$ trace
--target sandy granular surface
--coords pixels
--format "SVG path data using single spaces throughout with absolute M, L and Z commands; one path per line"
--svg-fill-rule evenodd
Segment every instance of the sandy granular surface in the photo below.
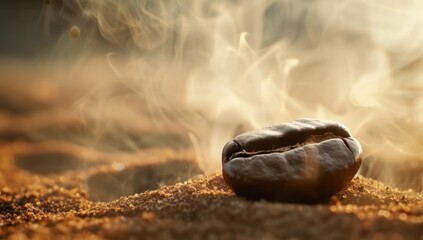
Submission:
M 401 192 L 369 179 L 361 177 L 355 178 L 347 189 L 334 196 L 329 203 L 314 205 L 272 203 L 264 201 L 252 202 L 235 196 L 225 184 L 221 175 L 217 174 L 125 197 L 107 203 L 89 201 L 85 192 L 77 187 L 67 186 L 59 181 L 43 178 L 35 178 L 33 184 L 18 188 L 2 187 L 0 201 L 1 236 L 11 239 L 73 239 L 77 238 L 104 239 L 257 239 L 299 238 L 352 239 L 362 238 L 375 239 L 420 239 L 423 235 L 423 195 L 410 191 Z
M 144 112 L 126 112 L 119 106 L 111 109 L 112 115 L 107 115 L 107 124 L 101 125 L 100 119 L 85 117 L 83 122 L 69 110 L 79 95 L 72 90 L 75 84 L 64 85 L 63 89 L 50 82 L 24 81 L 33 74 L 19 76 L 20 70 L 6 76 L 2 69 L 0 76 L 9 80 L 1 83 L 0 98 L 0 239 L 219 239 L 423 239 L 423 194 L 412 191 L 401 191 L 387 186 L 380 182 L 359 176 L 355 178 L 347 188 L 334 196 L 329 202 L 316 205 L 274 203 L 263 201 L 254 202 L 235 196 L 224 182 L 221 174 L 202 176 L 193 153 L 187 146 L 189 142 L 177 127 L 149 121 Z M 116 98 L 125 106 L 135 102 L 126 92 L 124 98 Z

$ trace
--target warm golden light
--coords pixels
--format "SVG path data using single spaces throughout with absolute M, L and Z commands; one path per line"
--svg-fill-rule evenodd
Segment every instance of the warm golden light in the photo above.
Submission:
M 405 4 L 387 0 L 367 2 L 359 1 L 176 1 L 89 1 L 80 0 L 77 5 L 85 18 L 94 19 L 103 38 L 125 50 L 110 52 L 107 56 L 107 62 L 119 81 L 138 94 L 148 107 L 150 116 L 161 126 L 176 127 L 189 137 L 197 153 L 197 157 L 203 169 L 209 172 L 220 171 L 220 154 L 224 143 L 238 132 L 306 117 L 332 119 L 345 123 L 362 143 L 366 158 L 362 172 L 396 186 L 421 190 L 423 184 L 422 175 L 418 173 L 404 185 L 402 176 L 410 171 L 406 169 L 400 171 L 396 166 L 412 161 L 420 171 L 423 162 L 421 147 L 423 136 L 419 127 L 423 120 L 420 111 L 422 103 L 421 92 L 423 87 L 420 68 L 423 49 L 423 21 L 420 11 L 423 7 L 419 1 L 409 1 Z M 109 101 L 98 96 L 94 99 L 87 95 L 79 101 L 85 114 L 95 115 L 97 110 L 95 101 Z M 118 106 L 119 111 L 136 112 L 137 104 Z M 112 106 L 103 105 L 101 118 L 109 116 L 106 109 Z M 105 87 L 96 90 L 99 95 L 111 89 Z M 86 55 L 86 51 L 84 56 L 76 59 L 81 63 Z M 131 116 L 136 120 L 137 114 Z

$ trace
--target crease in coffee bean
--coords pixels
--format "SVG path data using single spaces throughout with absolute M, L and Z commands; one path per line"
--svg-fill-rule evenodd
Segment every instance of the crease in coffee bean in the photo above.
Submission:
M 234 153 L 228 158 L 228 162 L 229 161 L 235 157 L 235 155 L 239 154 L 240 153 L 247 153 L 243 148 L 239 142 L 235 139 L 231 141 L 234 142 L 237 146 L 240 151 L 243 151 L 241 152 L 238 151 Z
M 346 139 L 342 138 L 341 139 L 348 149 L 350 151 L 351 151 L 352 154 L 354 154 L 354 153 Z
M 233 141 L 238 147 L 238 148 L 243 150 L 243 149 L 240 143 L 235 139 Z
M 303 141 L 290 146 L 284 146 L 269 150 L 264 150 L 251 152 L 247 151 L 241 147 L 240 143 L 235 140 L 233 140 L 241 150 L 240 152 L 236 152 L 228 159 L 230 160 L 239 157 L 248 157 L 273 153 L 281 153 L 289 151 L 303 146 L 307 144 L 316 144 L 327 140 L 334 139 L 341 139 L 350 151 L 352 151 L 349 146 L 345 139 L 344 139 L 340 136 L 338 136 L 333 133 L 326 133 L 324 134 L 316 135 L 312 135 L 307 138 Z
M 359 155 L 362 151 L 361 146 L 358 144 L 354 145 L 357 147 L 355 148 L 351 145 L 352 143 L 348 141 L 350 140 L 351 142 L 351 140 L 355 141 L 351 138 L 341 138 L 341 139 L 351 153 L 355 156 Z

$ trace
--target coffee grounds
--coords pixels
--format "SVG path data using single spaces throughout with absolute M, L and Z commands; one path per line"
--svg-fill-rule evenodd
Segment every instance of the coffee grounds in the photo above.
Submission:
M 13 239 L 37 238 L 42 239 L 71 239 L 88 237 L 92 239 L 127 239 L 133 237 L 137 239 L 241 239 L 314 238 L 318 236 L 329 239 L 352 238 L 387 238 L 392 237 L 417 239 L 423 235 L 423 195 L 412 191 L 398 191 L 376 181 L 362 177 L 356 177 L 347 188 L 334 196 L 328 203 L 317 205 L 285 204 L 262 201 L 253 202 L 235 196 L 225 184 L 221 174 L 204 177 L 121 198 L 108 203 L 89 201 L 83 190 L 72 187 L 65 187 L 60 182 L 45 178 L 39 178 L 34 184 L 19 188 L 2 187 L 0 194 L 0 219 L 2 227 L 0 231 L 1 236 Z

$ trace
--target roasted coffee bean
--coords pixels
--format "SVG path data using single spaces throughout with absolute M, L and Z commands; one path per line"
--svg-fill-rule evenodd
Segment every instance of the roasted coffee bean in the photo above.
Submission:
M 295 121 L 249 132 L 239 135 L 225 145 L 222 153 L 223 175 L 226 182 L 236 194 L 253 200 L 260 199 L 283 202 L 316 203 L 326 201 L 333 195 L 345 187 L 351 180 L 357 172 L 361 163 L 362 150 L 358 141 L 352 137 L 348 129 L 343 125 L 335 121 L 308 119 L 300 119 Z

